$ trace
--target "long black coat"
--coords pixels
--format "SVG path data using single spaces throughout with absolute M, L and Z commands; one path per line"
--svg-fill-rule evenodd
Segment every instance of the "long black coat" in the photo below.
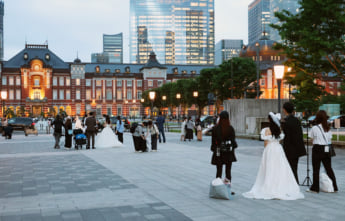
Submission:
M 283 147 L 287 158 L 290 159 L 295 159 L 300 157 L 306 155 L 306 151 L 303 139 L 303 135 L 302 128 L 300 122 L 297 118 L 292 115 L 290 115 L 285 118 L 285 124 L 284 122 L 282 126 L 285 136 L 283 142 Z
M 235 154 L 235 148 L 237 148 L 237 143 L 235 139 L 235 133 L 234 129 L 230 124 L 229 128 L 226 128 L 227 132 L 226 138 L 222 139 L 221 131 L 222 131 L 221 127 L 218 125 L 213 128 L 212 133 L 212 139 L 211 150 L 213 153 L 212 157 L 211 164 L 215 165 L 224 164 L 228 164 L 237 161 Z M 222 142 L 230 140 L 232 145 L 232 151 L 228 152 L 220 152 L 220 156 L 218 157 L 217 158 L 216 151 L 217 148 Z

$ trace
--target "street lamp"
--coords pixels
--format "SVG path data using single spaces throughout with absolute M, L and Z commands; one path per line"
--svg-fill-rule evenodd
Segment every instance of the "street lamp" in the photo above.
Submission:
M 275 77 L 277 81 L 278 91 L 278 113 L 280 113 L 281 109 L 280 102 L 280 98 L 281 82 L 284 74 L 285 68 L 285 66 L 283 65 L 274 65 L 274 69 Z
M 196 100 L 198 96 L 198 91 L 194 91 L 193 94 L 193 96 L 195 99 Z M 196 101 L 196 103 L 197 103 L 197 102 Z M 196 105 L 197 107 L 197 104 Z M 197 114 L 197 116 L 198 116 L 198 115 Z
M 259 99 L 260 91 L 260 86 L 259 81 L 260 75 L 259 77 L 260 67 L 260 59 L 259 54 L 260 50 L 260 46 L 259 42 L 256 42 L 255 45 L 256 49 L 257 61 L 257 86 L 256 90 L 257 92 L 257 99 Z
M 164 106 L 165 108 L 165 102 L 167 98 L 164 94 L 162 97 L 163 103 L 163 112 L 165 116 Z
M 2 115 L 4 118 L 4 111 L 5 101 L 7 98 L 7 91 L 1 91 L 2 106 Z
M 141 98 L 140 101 L 142 104 L 142 108 L 143 112 L 142 110 L 142 116 L 146 115 L 145 114 L 145 110 L 143 106 L 144 100 L 145 102 L 144 98 Z
M 151 117 L 152 119 L 153 108 L 153 104 L 156 94 L 156 92 L 154 91 L 150 91 L 149 94 L 149 98 L 151 101 Z
M 176 94 L 176 99 L 180 100 L 179 101 L 178 114 L 178 121 L 179 123 L 179 119 L 180 115 L 179 117 L 180 113 L 180 107 L 181 103 L 180 105 L 181 94 L 179 93 Z

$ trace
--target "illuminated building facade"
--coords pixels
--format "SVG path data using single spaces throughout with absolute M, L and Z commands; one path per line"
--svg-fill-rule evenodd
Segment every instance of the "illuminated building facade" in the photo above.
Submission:
M 6 91 L 8 95 L 6 100 L 4 101 L 5 109 L 10 108 L 18 115 L 33 116 L 53 116 L 61 110 L 65 111 L 69 115 L 73 116 L 77 114 L 83 115 L 88 111 L 92 110 L 96 111 L 97 115 L 106 114 L 110 115 L 137 116 L 141 115 L 145 113 L 140 101 L 143 91 L 159 87 L 168 82 L 173 82 L 183 78 L 189 78 L 197 76 L 203 68 L 213 68 L 213 65 L 162 65 L 158 62 L 154 53 L 150 54 L 149 58 L 145 64 L 120 64 L 112 63 L 108 64 L 100 63 L 82 63 L 78 58 L 71 62 L 65 62 L 48 49 L 48 45 L 33 45 L 27 44 L 23 50 L 7 61 L 1 62 L 0 76 L 1 78 L 0 87 L 0 91 Z M 23 108 L 26 113 L 20 113 Z
M 173 1 L 169 0 L 130 0 L 130 62 L 140 64 L 146 63 L 152 50 L 157 56 L 158 60 L 166 64 L 214 64 L 214 0 L 177 0 Z

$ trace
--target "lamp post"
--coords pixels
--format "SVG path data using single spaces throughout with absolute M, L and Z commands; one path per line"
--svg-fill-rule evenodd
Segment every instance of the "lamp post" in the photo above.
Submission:
M 291 85 L 289 82 L 289 102 L 291 99 Z M 290 72 L 291 72 L 292 68 L 290 67 L 288 67 L 287 71 Z
M 194 99 L 195 97 L 195 102 L 196 100 L 197 101 L 198 95 L 198 91 L 194 91 L 193 94 Z M 196 102 L 196 106 L 197 106 L 197 102 Z M 197 113 L 197 115 L 198 115 L 198 114 Z
M 276 113 L 280 113 L 281 107 L 280 102 L 280 98 L 281 82 L 284 74 L 285 66 L 283 65 L 274 65 L 274 69 L 275 77 L 277 81 L 278 91 L 278 112 Z
M 142 112 L 142 116 L 145 115 L 145 110 L 143 104 L 145 101 L 142 97 L 140 101 L 142 103 L 142 107 L 143 111 Z
M 165 110 L 164 112 L 165 103 L 167 98 L 164 94 L 162 97 L 163 103 L 163 111 L 165 117 Z
M 4 113 L 5 107 L 4 109 L 5 103 L 6 98 L 7 100 L 7 91 L 1 91 L 2 106 L 2 117 L 4 117 Z
M 179 93 L 176 94 L 176 99 L 180 100 L 179 101 L 178 114 L 178 123 L 179 121 L 180 115 L 179 117 L 180 113 L 179 114 L 180 110 L 180 107 L 181 103 L 180 105 L 181 94 Z
M 259 57 L 260 46 L 259 42 L 256 42 L 255 45 L 256 49 L 257 61 L 257 89 L 256 87 L 257 94 L 257 99 L 259 99 L 260 91 L 260 86 L 259 81 L 260 75 L 259 77 L 260 67 L 260 55 Z
M 149 98 L 151 101 L 151 117 L 152 119 L 153 108 L 153 104 L 156 94 L 156 92 L 154 91 L 150 91 L 149 94 Z

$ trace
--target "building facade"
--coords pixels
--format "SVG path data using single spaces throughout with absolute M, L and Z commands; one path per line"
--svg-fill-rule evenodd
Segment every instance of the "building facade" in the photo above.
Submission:
M 243 46 L 243 40 L 237 40 L 223 39 L 216 44 L 215 49 L 215 65 L 219 65 L 223 63 L 223 61 L 226 61 L 234 57 L 239 57 L 241 51 Z
M 0 61 L 2 61 L 4 57 L 4 31 L 3 27 L 4 19 L 3 21 L 4 15 L 4 4 L 3 0 L 0 0 Z
M 7 99 L 2 101 L 1 106 L 4 102 L 4 109 L 11 108 L 17 115 L 36 116 L 45 116 L 54 115 L 61 110 L 66 111 L 67 114 L 73 116 L 77 114 L 84 115 L 87 111 L 94 110 L 98 115 L 105 114 L 111 115 L 139 116 L 146 113 L 140 102 L 143 91 L 154 88 L 159 87 L 168 82 L 173 82 L 179 79 L 193 77 L 199 74 L 202 69 L 215 67 L 210 65 L 162 65 L 157 61 L 154 53 L 151 54 L 146 64 L 123 64 L 83 63 L 77 58 L 72 62 L 65 62 L 48 49 L 48 45 L 31 45 L 27 44 L 24 49 L 8 61 L 2 61 L 0 74 L 1 78 L 0 90 L 8 93 Z
M 101 53 L 95 53 L 91 54 L 91 62 L 94 63 L 123 63 L 123 33 L 118 33 L 120 34 L 110 35 L 103 34 L 103 52 Z
M 285 1 L 277 0 L 271 0 L 270 5 L 270 11 L 271 23 L 278 25 L 280 25 L 280 23 L 277 17 L 274 16 L 274 13 L 277 12 L 281 12 L 282 10 L 286 10 L 294 14 L 298 13 L 299 11 L 300 4 L 297 2 L 300 0 L 283 0 Z M 281 42 L 281 38 L 277 30 L 273 29 L 271 29 L 270 32 L 270 39 L 275 41 L 277 42 Z
M 250 44 L 259 40 L 264 37 L 269 37 L 270 35 L 271 29 L 269 26 L 270 22 L 271 24 L 270 5 L 270 0 L 254 0 L 248 7 L 248 44 Z
M 189 64 L 196 65 L 201 64 L 203 65 L 214 64 L 214 0 L 178 0 L 174 1 L 168 0 L 130 0 L 130 62 L 138 64 L 146 63 L 152 50 L 157 56 L 158 60 L 166 64 Z

